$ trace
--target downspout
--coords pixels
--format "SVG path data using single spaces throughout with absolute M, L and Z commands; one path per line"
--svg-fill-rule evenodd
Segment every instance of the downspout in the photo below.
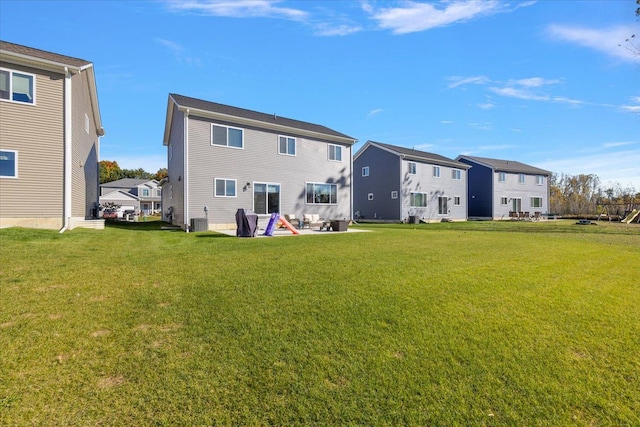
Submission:
M 64 163 L 63 206 L 63 227 L 59 230 L 59 234 L 64 232 L 70 227 L 71 208 L 72 166 L 72 146 L 71 142 L 72 136 L 71 93 L 72 89 L 71 74 L 67 66 L 65 68 L 64 91 Z
M 183 149 L 184 151 L 183 155 L 184 161 L 183 179 L 184 213 L 184 217 L 183 219 L 185 227 L 185 230 L 188 234 L 189 230 L 189 226 L 188 222 L 189 214 L 189 200 L 188 193 L 189 189 L 188 184 L 189 164 L 188 149 L 188 139 L 189 135 L 188 131 L 189 109 L 187 109 L 184 114 L 184 139 Z

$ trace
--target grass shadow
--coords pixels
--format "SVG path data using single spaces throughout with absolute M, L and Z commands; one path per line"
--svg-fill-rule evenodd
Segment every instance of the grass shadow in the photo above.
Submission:
M 163 229 L 163 227 L 173 227 L 172 225 L 163 221 L 156 221 L 136 222 L 120 221 L 107 220 L 105 223 L 105 227 L 110 228 L 121 229 L 125 229 L 135 231 L 168 231 Z M 180 231 L 179 227 L 177 230 Z

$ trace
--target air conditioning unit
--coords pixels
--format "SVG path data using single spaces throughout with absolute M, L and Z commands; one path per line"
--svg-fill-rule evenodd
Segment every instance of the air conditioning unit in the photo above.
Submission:
M 208 222 L 207 218 L 191 218 L 190 223 L 190 231 L 193 232 L 199 232 L 208 231 Z

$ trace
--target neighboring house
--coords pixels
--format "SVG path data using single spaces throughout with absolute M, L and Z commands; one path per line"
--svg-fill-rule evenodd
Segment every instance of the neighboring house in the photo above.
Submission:
M 317 214 L 326 219 L 350 219 L 352 210 L 351 174 L 352 147 L 356 139 L 323 126 L 178 95 L 169 94 L 164 139 L 168 152 L 168 177 L 162 181 L 162 202 L 166 219 L 187 230 L 194 221 L 200 223 L 206 219 L 208 229 L 236 228 L 235 214 L 240 207 L 257 213 L 264 226 L 271 213 L 292 214 L 299 218 L 304 214 Z
M 107 203 L 114 203 L 120 205 L 123 210 L 133 210 L 139 213 L 146 215 L 154 214 L 162 211 L 161 198 L 161 189 L 157 180 L 124 178 L 119 180 L 100 184 L 100 205 L 103 206 Z
M 532 216 L 549 213 L 549 180 L 551 172 L 515 161 L 462 155 L 457 157 L 458 161 L 470 165 L 468 184 L 469 217 L 481 219 L 510 219 L 512 212 L 527 213 Z
M 16 44 L 0 41 L 0 227 L 16 226 L 65 230 L 77 227 L 104 228 L 104 220 L 96 220 L 99 191 L 99 137 L 104 135 L 100 115 L 93 64 L 87 61 Z
M 354 156 L 354 208 L 357 218 L 397 221 L 420 220 L 427 222 L 435 222 L 445 220 L 463 221 L 467 219 L 467 165 L 437 154 L 372 141 L 368 141 Z

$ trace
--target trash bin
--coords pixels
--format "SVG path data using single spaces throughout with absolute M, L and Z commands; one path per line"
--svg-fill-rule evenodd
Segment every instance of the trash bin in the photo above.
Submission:
M 418 224 L 419 222 L 419 217 L 417 216 L 409 216 L 408 219 L 408 223 L 411 224 Z
M 348 221 L 344 220 L 334 220 L 330 221 L 330 224 L 332 231 L 347 231 L 348 227 Z

